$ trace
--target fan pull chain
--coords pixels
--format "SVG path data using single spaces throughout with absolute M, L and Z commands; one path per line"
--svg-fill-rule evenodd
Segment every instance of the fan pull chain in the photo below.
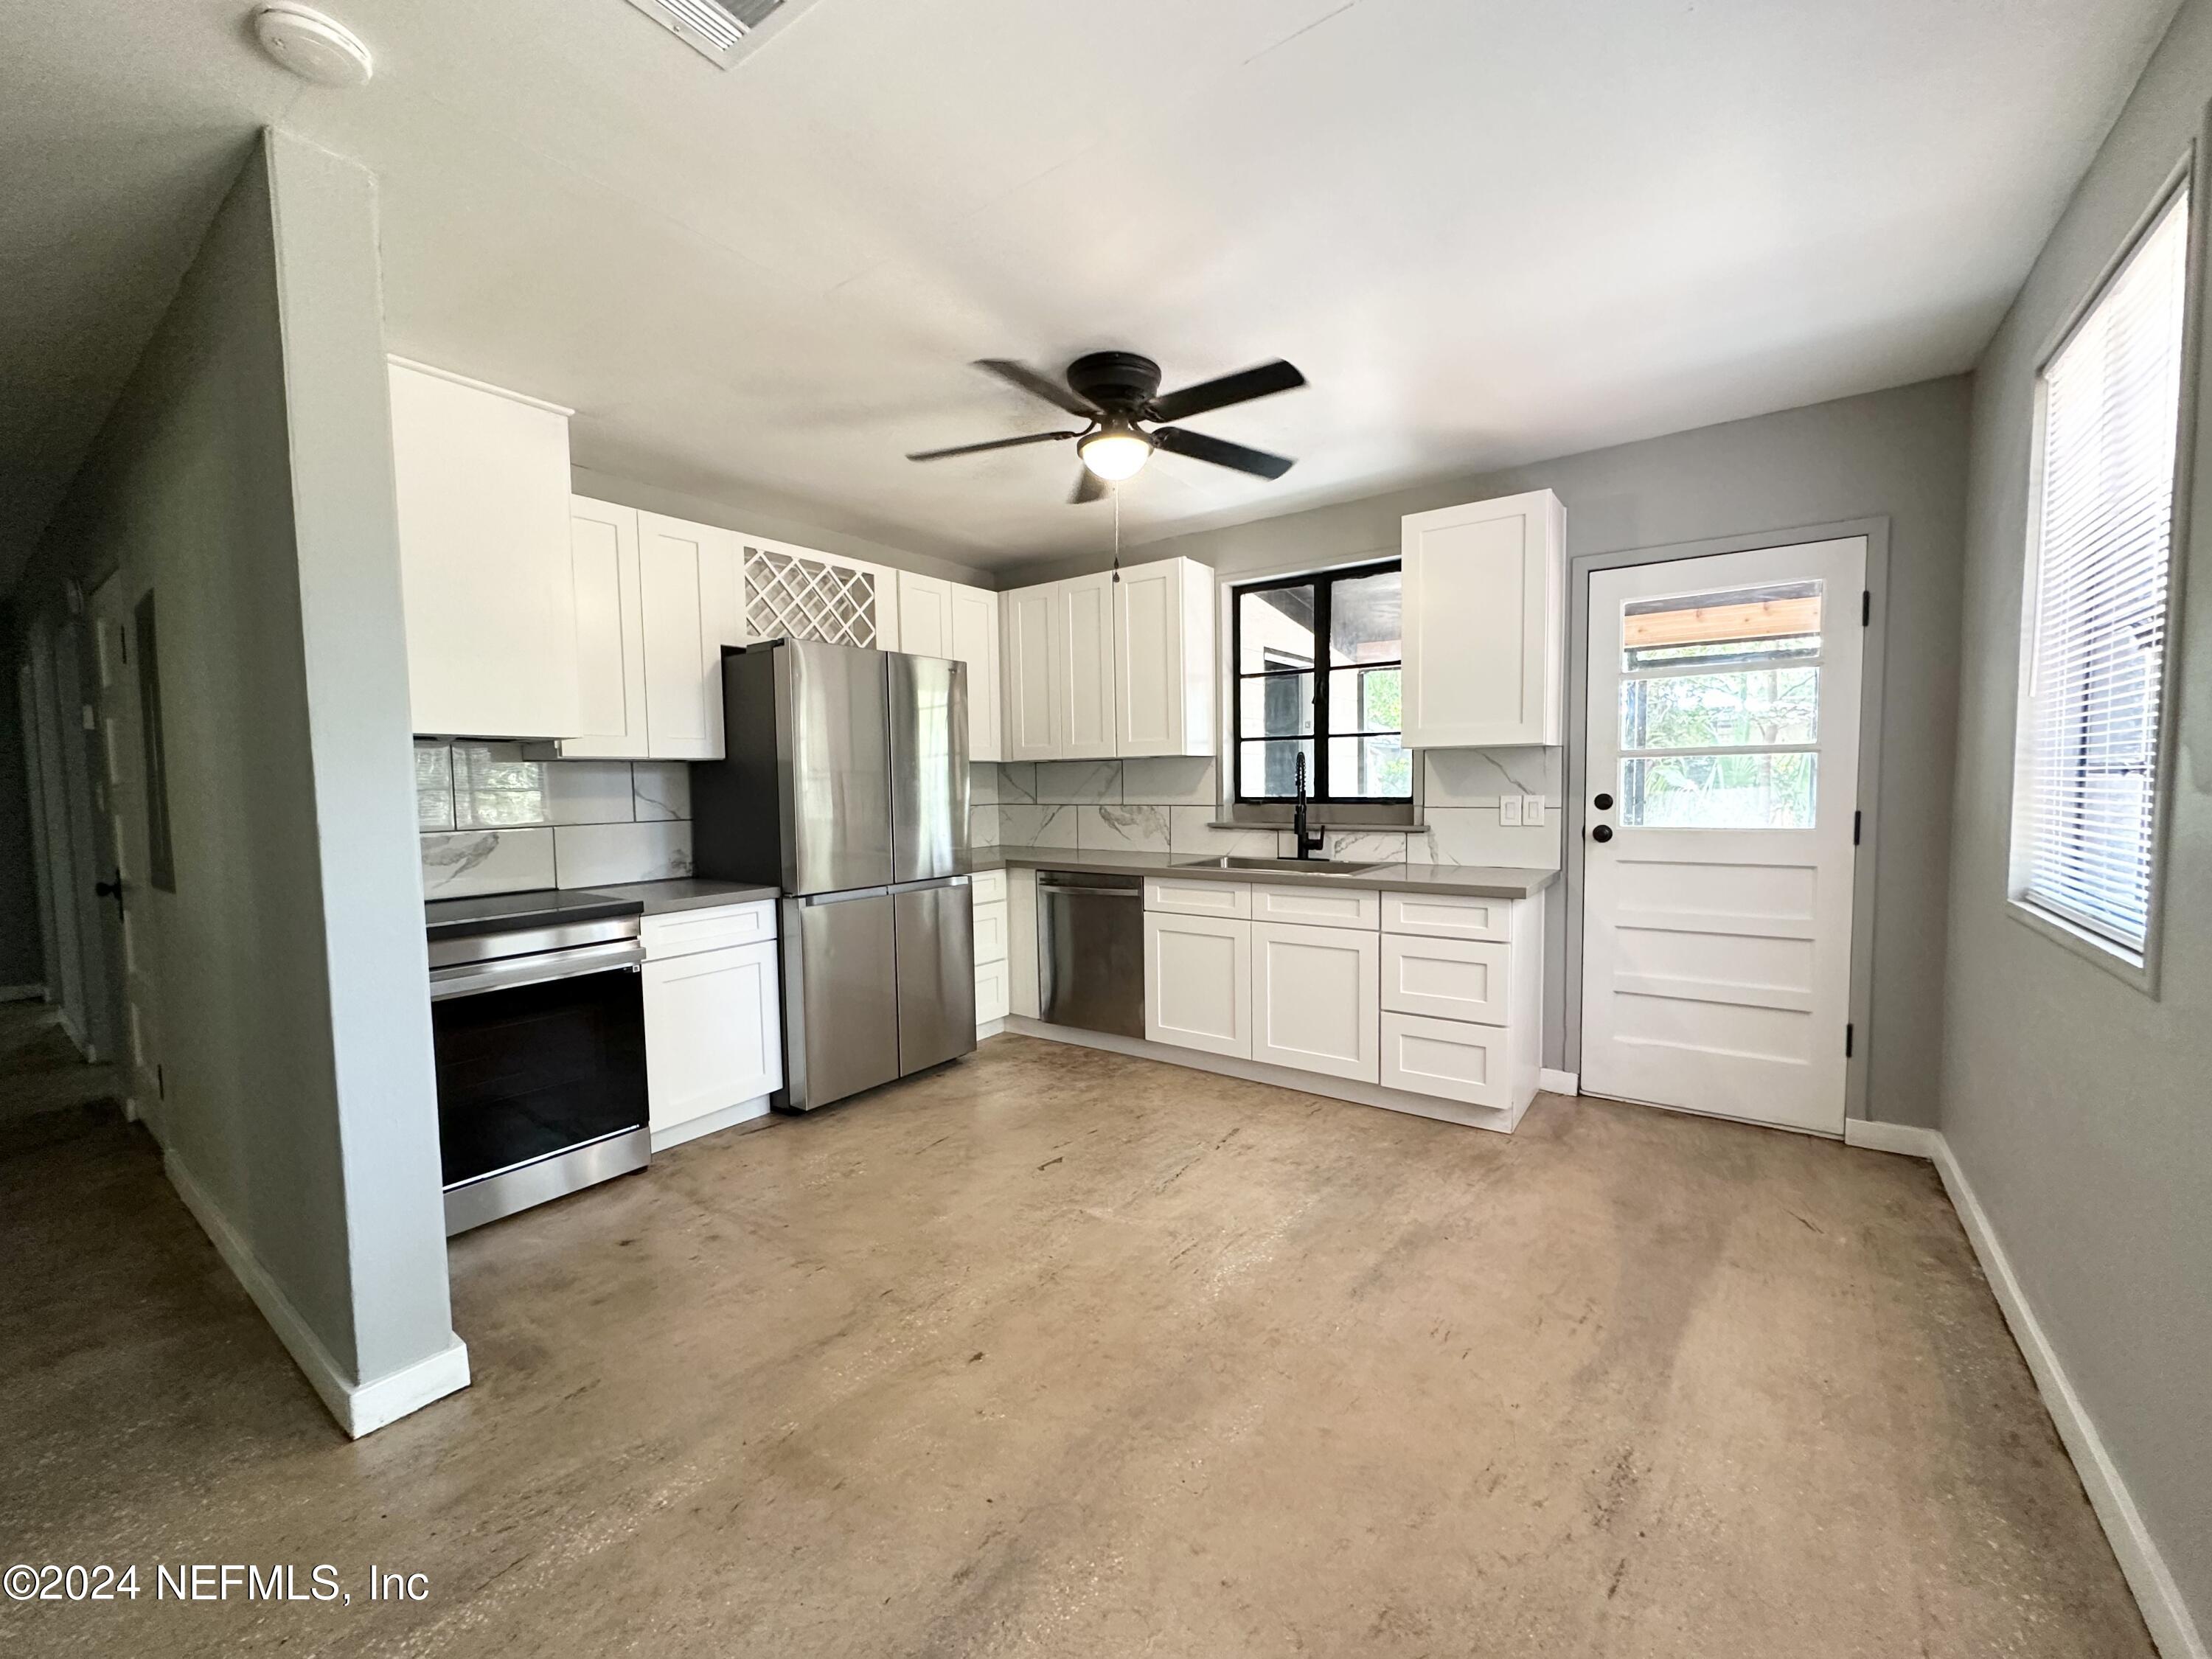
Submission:
M 1114 532 L 1113 566 L 1113 581 L 1118 585 L 1119 578 L 1119 562 L 1121 537 L 1119 488 L 1118 482 L 1109 484 L 1109 490 L 1113 507 Z

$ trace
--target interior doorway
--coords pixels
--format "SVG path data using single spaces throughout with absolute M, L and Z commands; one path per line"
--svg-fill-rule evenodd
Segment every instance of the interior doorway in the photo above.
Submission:
M 1867 542 L 1846 538 L 1596 570 L 1590 574 L 1586 666 L 1581 1086 L 1583 1092 L 1840 1135 L 1846 1104 Z

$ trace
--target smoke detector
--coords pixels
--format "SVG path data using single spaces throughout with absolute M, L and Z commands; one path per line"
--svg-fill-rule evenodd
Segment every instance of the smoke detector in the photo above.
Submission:
M 272 0 L 257 9 L 252 20 L 256 38 L 272 58 L 301 77 L 318 85 L 356 88 L 370 81 L 374 61 L 368 47 L 342 23 L 295 0 Z

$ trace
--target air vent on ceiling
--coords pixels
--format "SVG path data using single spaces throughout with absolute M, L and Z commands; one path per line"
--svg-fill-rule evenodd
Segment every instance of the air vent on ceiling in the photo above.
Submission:
M 630 0 L 630 3 L 718 64 L 727 67 L 750 36 L 772 15 L 788 8 L 793 0 Z

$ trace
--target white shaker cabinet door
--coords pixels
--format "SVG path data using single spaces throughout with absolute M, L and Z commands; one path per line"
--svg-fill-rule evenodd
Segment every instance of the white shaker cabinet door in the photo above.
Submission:
M 392 442 L 413 729 L 420 734 L 560 738 L 580 731 L 580 703 L 575 592 L 571 547 L 568 410 L 395 360 L 388 365 Z
M 1379 934 L 1351 928 L 1255 922 L 1252 925 L 1253 1060 L 1372 1083 L 1379 1079 Z
M 1116 752 L 1122 757 L 1212 754 L 1214 748 L 1214 588 L 1212 570 L 1188 558 L 1175 558 L 1122 568 L 1114 589 L 1115 730 Z
M 1061 594 L 1060 583 L 1013 590 L 1001 596 L 1005 722 L 1003 759 L 1017 762 L 1057 758 L 1061 754 L 1059 723 Z
M 990 591 L 955 584 L 950 586 L 951 640 L 948 654 L 965 664 L 969 671 L 967 690 L 969 720 L 969 760 L 994 762 L 1003 760 L 1000 678 L 1000 597 Z
M 644 512 L 640 516 L 640 544 L 645 617 L 648 750 L 653 757 L 693 760 L 720 758 L 722 748 L 718 604 L 713 597 L 717 577 L 732 561 L 732 532 Z
M 560 751 L 563 758 L 638 758 L 648 756 L 643 603 L 638 544 L 638 512 L 635 509 L 576 495 L 570 502 L 571 551 L 577 621 L 580 717 L 577 733 L 562 739 Z
M 764 1097 L 782 1084 L 777 943 L 769 941 L 648 963 L 643 967 L 650 1126 L 656 1133 L 690 1120 Z
M 1060 640 L 1060 758 L 1112 758 L 1116 753 L 1115 714 L 1116 692 L 1114 638 L 1115 586 L 1110 572 L 1067 580 L 1054 585 L 1060 591 L 1058 616 Z
M 953 657 L 951 598 L 952 584 L 945 580 L 903 571 L 898 574 L 898 650 L 907 653 L 945 658 Z
M 1252 1057 L 1251 970 L 1254 929 L 1250 922 L 1149 912 L 1145 915 L 1146 1036 L 1150 1041 L 1243 1058 Z
M 1406 516 L 1401 521 L 1403 617 L 1402 740 L 1407 748 L 1560 744 L 1565 605 L 1564 508 L 1553 491 L 1540 491 Z

